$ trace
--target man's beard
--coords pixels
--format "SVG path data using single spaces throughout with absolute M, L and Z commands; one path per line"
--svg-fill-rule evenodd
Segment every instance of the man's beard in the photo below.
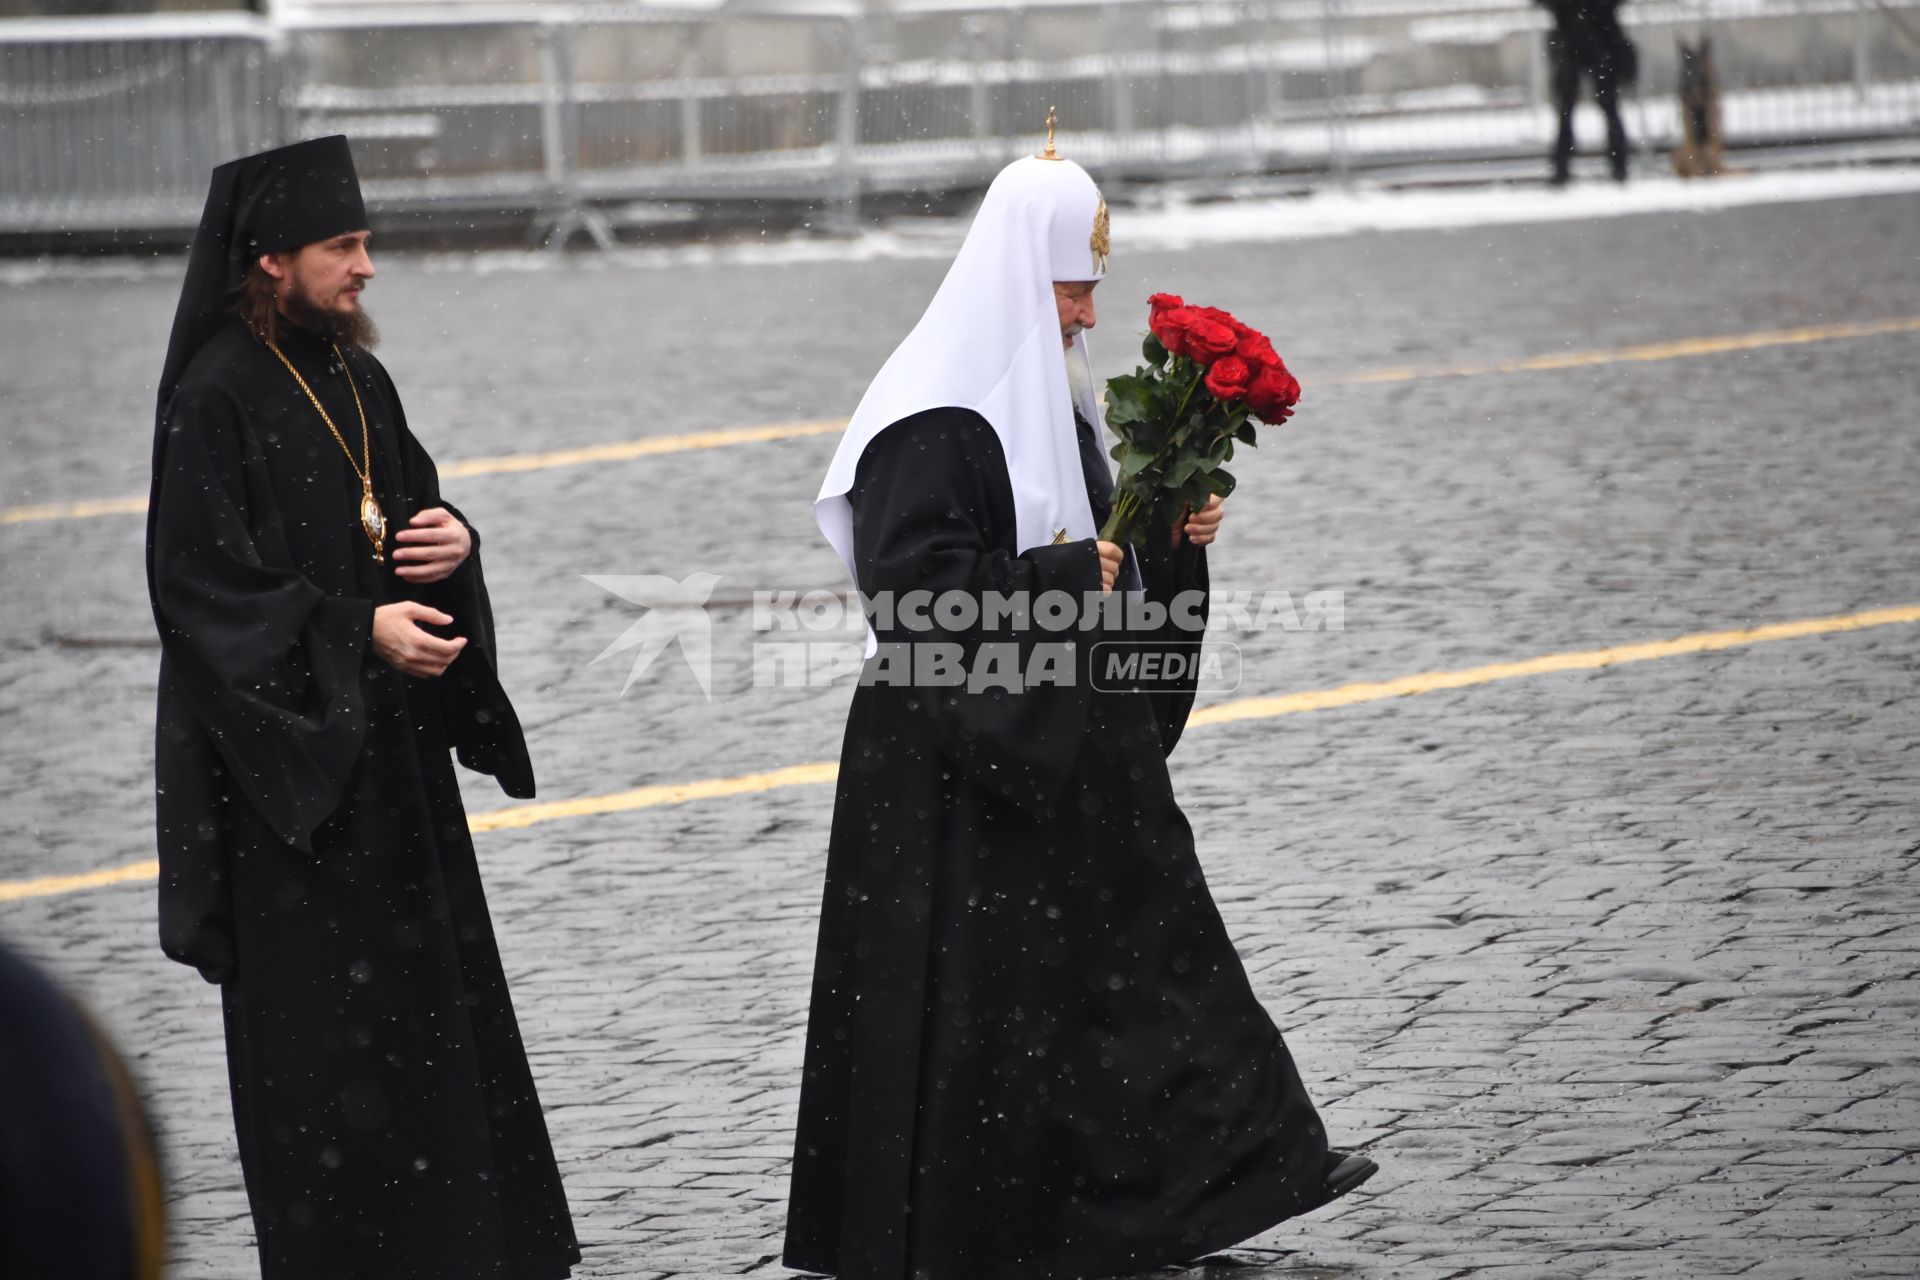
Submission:
M 329 311 L 316 306 L 304 291 L 295 285 L 289 287 L 282 301 L 282 309 L 290 322 L 327 337 L 341 346 L 370 351 L 378 344 L 378 327 L 361 305 L 348 312 Z
M 1068 347 L 1065 353 L 1065 359 L 1071 399 L 1076 412 L 1085 417 L 1090 407 L 1097 403 L 1088 364 L 1084 359 L 1077 358 L 1072 348 Z

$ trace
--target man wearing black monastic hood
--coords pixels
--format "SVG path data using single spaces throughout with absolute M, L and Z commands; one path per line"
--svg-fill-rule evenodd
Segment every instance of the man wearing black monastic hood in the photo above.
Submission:
M 242 159 L 216 169 L 180 299 L 159 392 L 147 550 L 150 595 L 162 641 L 157 740 L 160 932 L 165 952 L 221 984 L 238 1143 L 266 1280 L 549 1280 L 580 1260 L 572 1225 L 502 971 L 450 754 L 522 798 L 534 794 L 525 740 L 496 674 L 493 628 L 475 532 L 440 496 L 434 465 L 409 430 L 394 384 L 375 357 L 359 294 L 372 277 L 366 216 L 346 139 L 333 136 Z

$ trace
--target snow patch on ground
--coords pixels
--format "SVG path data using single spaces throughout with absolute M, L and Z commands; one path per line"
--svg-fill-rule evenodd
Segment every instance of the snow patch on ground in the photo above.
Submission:
M 1920 192 L 1920 167 L 1739 174 L 1692 182 L 1674 177 L 1641 178 L 1623 186 L 1600 180 L 1556 189 L 1544 186 L 1502 186 L 1410 191 L 1323 189 L 1305 197 L 1174 205 L 1154 209 L 1114 210 L 1114 243 L 1171 251 L 1199 245 L 1300 239 L 1371 232 L 1466 228 L 1527 223 L 1578 221 L 1659 213 L 1712 213 L 1726 208 Z
M 1274 242 L 1358 234 L 1578 221 L 1652 214 L 1692 213 L 1706 215 L 1728 208 L 1891 195 L 1920 195 L 1920 167 L 1856 167 L 1740 174 L 1690 182 L 1669 176 L 1640 177 L 1622 187 L 1600 179 L 1563 187 L 1496 184 L 1444 189 L 1324 188 L 1307 195 L 1201 200 L 1147 191 L 1151 203 L 1113 210 L 1114 242 L 1121 251 L 1175 251 L 1212 244 Z M 901 219 L 847 238 L 782 231 L 761 238 L 556 255 L 540 251 L 496 250 L 407 254 L 410 264 L 425 271 L 452 273 L 528 272 L 720 265 L 769 266 L 951 258 L 966 230 L 966 219 Z M 146 255 L 87 259 L 49 257 L 0 261 L 0 283 L 10 285 L 85 279 L 139 279 L 176 274 L 184 268 L 181 255 Z

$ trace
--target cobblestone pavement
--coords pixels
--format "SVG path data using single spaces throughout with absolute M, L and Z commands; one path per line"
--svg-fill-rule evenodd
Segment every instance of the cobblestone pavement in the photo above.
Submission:
M 1218 901 L 1338 1138 L 1367 1145 L 1383 1166 L 1373 1191 L 1236 1250 L 1242 1276 L 1392 1278 L 1911 1277 L 1920 1273 L 1920 887 L 1920 629 L 1902 625 L 1196 730 L 1174 761 Z M 1109 373 L 1125 367 L 1145 292 L 1167 287 L 1265 322 L 1309 389 L 1304 413 L 1247 461 L 1214 564 L 1217 589 L 1344 590 L 1345 631 L 1244 635 L 1245 693 L 1275 693 L 1918 601 L 1920 337 L 1890 336 L 1662 362 L 1376 386 L 1335 385 L 1333 375 L 1389 365 L 1464 362 L 1920 312 L 1920 201 L 1889 198 L 1578 224 L 1397 234 L 1127 257 L 1123 216 L 1095 352 Z M 811 786 L 482 835 L 492 905 L 593 1277 L 774 1275 L 830 789 Z M 623 662 L 588 663 L 636 614 L 581 574 L 720 572 L 720 593 L 838 586 L 838 565 L 813 531 L 808 507 L 831 437 L 452 482 L 448 490 L 484 530 L 506 665 L 549 799 L 834 759 L 848 691 L 752 688 L 746 611 L 718 609 L 714 700 L 664 665 L 620 698 Z M 595 261 L 474 275 L 429 259 L 387 258 L 371 295 L 417 432 L 441 460 L 727 425 L 840 416 L 941 275 L 936 261 L 628 269 Z M 88 870 L 150 856 L 150 635 L 133 517 L 1 528 L 0 879 Z M 145 883 L 0 905 L 0 928 L 93 1002 L 146 1077 L 167 1135 L 182 1278 L 256 1275 L 228 1115 L 214 993 L 159 955 Z M 0 315 L 0 398 L 8 407 L 2 505 L 143 490 L 151 389 L 178 280 L 160 271 L 19 286 Z M 481 783 L 467 793 L 476 812 L 505 803 Z

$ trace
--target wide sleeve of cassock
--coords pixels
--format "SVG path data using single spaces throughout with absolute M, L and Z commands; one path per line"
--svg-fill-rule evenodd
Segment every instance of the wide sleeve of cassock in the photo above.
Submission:
M 1092 539 L 1016 552 L 1012 493 L 999 440 L 984 418 L 963 409 L 939 409 L 916 415 L 882 430 L 863 452 L 850 493 L 858 583 L 868 597 L 889 592 L 897 602 L 909 592 L 962 592 L 970 595 L 1066 592 L 1077 602 L 1100 587 L 1099 558 Z M 903 690 L 905 708 L 930 731 L 942 754 L 972 782 L 1024 807 L 1043 812 L 1054 803 L 1074 765 L 1087 715 L 1085 672 L 1077 658 L 1064 664 L 1072 680 L 1016 690 L 997 684 L 918 685 Z M 1040 644 L 1075 644 L 1075 632 L 906 630 L 896 615 L 894 628 L 877 634 L 883 648 L 921 644 L 957 646 L 971 671 L 983 644 L 1001 644 L 1025 673 Z
M 1142 545 L 1127 548 L 1133 567 L 1138 570 L 1142 596 L 1166 613 L 1164 623 L 1145 636 L 1129 629 L 1123 640 L 1130 646 L 1143 644 L 1169 654 L 1196 655 L 1205 633 L 1208 614 L 1209 586 L 1205 549 L 1183 541 L 1175 546 L 1166 527 L 1154 520 Z M 1161 731 L 1163 750 L 1170 755 L 1180 737 L 1193 704 L 1198 670 L 1190 663 L 1177 686 L 1159 682 L 1144 687 L 1137 695 L 1148 698 Z M 1083 416 L 1075 415 L 1081 458 L 1096 523 L 1104 525 L 1110 513 L 1115 487 L 1105 455 L 1101 452 L 1098 432 Z
M 312 833 L 341 804 L 367 729 L 359 678 L 370 647 L 372 600 L 331 595 L 290 566 L 282 530 L 302 513 L 279 511 L 265 478 L 265 465 L 234 397 L 216 389 L 182 388 L 169 408 L 166 435 L 156 460 L 149 566 L 151 597 L 163 646 L 163 703 L 170 685 L 216 752 L 230 782 L 272 831 L 294 848 L 310 853 Z M 162 876 L 170 853 L 186 856 L 186 845 L 162 834 Z
M 1168 609 L 1168 615 L 1154 640 L 1164 649 L 1197 653 L 1204 638 L 1209 612 L 1209 578 L 1205 548 L 1182 540 L 1179 546 L 1170 545 L 1164 530 L 1155 527 L 1145 546 L 1133 548 L 1147 599 Z M 1180 739 L 1196 697 L 1198 666 L 1189 663 L 1184 677 L 1178 685 L 1157 687 L 1147 694 L 1160 727 L 1164 752 L 1170 755 Z
M 200 726 L 172 661 L 162 654 L 156 715 L 156 830 L 160 869 L 157 894 L 157 914 L 162 951 L 171 959 L 196 968 L 209 982 L 225 982 L 233 973 L 236 956 L 231 885 L 231 854 L 226 821 L 231 789 L 226 768 L 207 733 Z
M 466 526 L 472 539 L 469 555 L 447 579 L 413 589 L 413 596 L 455 618 L 450 632 L 468 638 L 468 645 L 440 679 L 442 710 L 449 738 L 462 765 L 495 778 L 509 797 L 530 798 L 535 794 L 535 781 L 522 727 L 498 677 L 497 644 L 490 600 L 482 569 L 480 533 L 466 516 L 441 496 L 436 465 L 407 426 L 397 391 L 383 369 L 375 365 L 380 385 L 393 411 L 403 459 L 402 470 L 410 510 L 415 513 L 442 506 Z

